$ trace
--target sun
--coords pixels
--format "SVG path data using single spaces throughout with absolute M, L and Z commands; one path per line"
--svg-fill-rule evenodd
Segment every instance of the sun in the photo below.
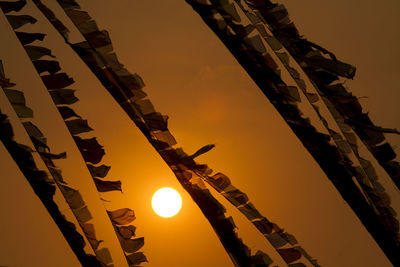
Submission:
M 180 210 L 182 206 L 182 201 L 181 197 L 177 191 L 173 189 L 168 187 L 164 187 L 155 192 L 152 199 L 152 205 L 153 209 L 157 215 L 167 218 L 176 215 Z

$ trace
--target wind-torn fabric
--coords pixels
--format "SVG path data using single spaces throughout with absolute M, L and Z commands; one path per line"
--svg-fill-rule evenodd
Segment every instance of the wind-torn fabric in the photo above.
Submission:
M 266 4 L 270 1 L 222 1 L 206 1 L 186 0 L 220 39 L 235 57 L 275 107 L 299 139 L 321 167 L 373 236 L 392 260 L 398 258 L 393 252 L 399 249 L 396 227 L 391 227 L 383 218 L 383 210 L 377 212 L 374 206 L 370 206 L 372 195 L 366 196 L 367 186 L 360 191 L 359 183 L 366 177 L 365 173 L 358 177 L 356 183 L 352 178 L 354 174 L 354 167 L 346 154 L 350 148 L 356 147 L 348 141 L 338 140 L 338 145 L 334 144 L 334 140 L 331 136 L 318 132 L 310 122 L 308 118 L 303 117 L 298 105 L 300 91 L 306 94 L 307 98 L 311 98 L 314 110 L 322 121 L 324 126 L 328 126 L 323 119 L 318 106 L 313 103 L 317 101 L 318 94 L 309 95 L 305 81 L 300 79 L 302 71 L 297 69 L 290 65 L 291 57 L 286 51 L 270 51 L 259 46 L 267 46 L 272 42 L 272 50 L 282 49 L 283 45 L 279 44 L 280 40 L 273 31 L 274 36 L 268 36 L 268 27 L 264 26 L 263 12 L 270 15 L 273 22 L 290 27 L 286 9 L 282 5 Z M 351 78 L 355 73 L 355 69 L 349 65 L 338 61 L 334 58 L 329 60 L 320 60 L 310 55 L 320 71 L 329 72 Z M 234 2 L 236 8 L 240 8 L 248 17 L 250 24 L 244 20 L 239 24 L 235 18 L 224 11 L 224 6 Z M 298 88 L 287 86 L 280 76 L 282 69 L 277 68 L 278 62 L 272 63 L 274 56 L 284 65 L 291 78 L 295 80 Z M 242 8 L 244 4 L 258 9 L 258 13 L 254 12 L 246 13 L 246 9 Z M 277 37 L 268 41 L 263 38 Z M 324 49 L 322 53 L 327 53 L 332 56 Z M 346 132 L 346 138 L 351 133 Z M 257 39 L 253 36 L 262 36 Z M 388 155 L 390 151 L 383 154 Z
M 206 181 L 245 215 L 263 235 L 276 250 L 285 246 L 285 248 L 294 248 L 295 244 L 298 247 L 298 243 L 295 237 L 285 231 L 276 224 L 270 221 L 260 214 L 260 213 L 256 208 L 249 200 L 246 194 L 241 191 L 232 185 L 229 177 L 221 173 L 218 173 L 212 176 L 206 176 Z M 315 259 L 311 259 L 314 265 L 315 266 L 319 266 Z
M 160 113 L 156 112 L 150 114 L 144 115 L 145 120 L 148 125 L 150 129 L 150 130 L 155 131 L 159 130 L 162 131 L 167 130 L 168 124 L 167 125 L 168 117 L 169 116 L 165 116 Z
M 39 143 L 41 147 L 42 147 L 46 150 L 43 151 L 46 151 L 50 149 L 47 146 L 47 139 L 42 133 L 36 125 L 29 121 L 25 121 L 27 122 L 23 122 L 23 125 L 28 134 L 31 138 L 32 139 L 34 144 L 37 143 Z
M 78 190 L 76 190 L 68 186 L 64 185 L 63 185 L 59 187 L 62 191 L 71 209 L 77 209 L 81 208 L 85 206 L 85 202 L 84 202 L 82 197 Z
M 89 121 L 78 118 L 80 119 L 75 119 L 66 121 L 65 123 L 69 130 L 72 135 L 75 135 L 87 132 L 93 131 L 93 130 L 88 124 L 88 122 Z
M 97 178 L 93 178 L 97 189 L 100 192 L 118 191 L 122 192 L 121 183 L 121 181 L 105 181 Z
M 399 236 L 399 223 L 394 212 L 390 212 L 392 209 L 389 196 L 384 190 L 377 190 L 383 187 L 378 179 L 362 166 L 363 159 L 360 155 L 356 136 L 348 122 L 361 126 L 360 123 L 348 118 L 349 114 L 355 114 L 361 111 L 361 106 L 356 98 L 349 93 L 343 85 L 339 83 L 324 84 L 318 81 L 318 75 L 311 75 L 305 62 L 299 61 L 299 66 L 291 65 L 289 55 L 282 44 L 289 35 L 283 33 L 283 27 L 277 27 L 282 23 L 291 28 L 295 29 L 292 23 L 289 24 L 288 13 L 283 5 L 279 5 L 279 10 L 283 10 L 285 14 L 284 18 L 285 23 L 276 21 L 273 14 L 277 12 L 274 5 L 270 5 L 267 9 L 268 4 L 251 1 L 234 0 L 237 4 L 248 17 L 251 14 L 255 16 L 260 16 L 260 19 L 269 23 L 265 25 L 261 24 L 257 28 L 262 27 L 266 30 L 259 32 L 266 40 L 270 47 L 279 58 L 290 75 L 297 84 L 320 118 L 344 158 L 351 158 L 346 162 L 352 162 L 353 173 L 358 183 L 366 197 L 368 202 L 373 206 L 385 227 Z M 334 77 L 336 75 L 351 78 L 354 76 L 355 68 L 348 64 L 337 61 L 335 56 L 330 52 L 317 45 L 307 41 L 306 43 L 310 49 L 305 57 L 314 62 L 314 67 L 319 70 L 322 68 Z M 397 129 L 388 129 L 368 125 L 372 125 L 368 117 L 366 119 L 367 123 L 363 126 L 370 135 L 370 143 L 377 144 L 384 141 L 384 137 L 380 132 L 398 133 Z M 316 104 L 320 99 L 332 115 L 342 133 L 339 134 L 331 129 L 329 123 L 321 114 L 319 108 Z M 386 146 L 385 157 L 381 159 L 378 150 L 370 149 L 380 163 L 384 162 L 388 162 L 396 157 L 392 149 Z M 312 88 L 314 87 L 316 93 L 308 91 L 310 90 L 300 75 L 303 70 L 308 76 L 304 79 L 311 79 Z M 349 104 L 354 109 L 347 109 L 344 113 L 337 109 L 336 103 Z M 293 49 L 292 40 L 287 48 L 293 54 L 298 53 L 301 49 Z M 273 34 L 281 34 L 284 38 L 278 40 Z M 323 54 L 327 54 L 330 58 L 329 59 L 323 58 Z M 383 206 L 382 199 L 389 199 Z M 273 43 L 269 42 L 273 37 Z M 370 164 L 370 168 L 375 168 Z M 272 32 L 268 29 L 273 29 Z
M 341 77 L 353 79 L 355 72 L 355 68 L 349 64 L 337 60 L 334 54 L 320 46 L 308 40 L 301 35 L 293 22 L 290 21 L 287 10 L 283 5 L 273 4 L 269 0 L 263 1 L 246 0 L 236 2 L 246 2 L 251 9 L 265 21 L 272 30 L 274 37 L 282 44 L 301 67 L 302 69 L 322 93 L 324 93 L 337 111 L 345 120 L 345 124 L 351 127 L 372 154 L 376 157 L 378 156 L 374 150 L 375 145 L 384 141 L 385 137 L 380 132 L 400 134 L 396 129 L 390 129 L 377 126 L 370 120 L 369 115 L 362 110 L 362 106 L 357 97 L 353 96 L 352 93 L 338 82 Z M 400 170 L 393 171 L 390 167 L 396 161 L 390 160 L 379 162 L 389 175 L 398 188 L 400 188 Z M 283 20 L 276 20 L 275 14 L 283 11 L 285 15 Z M 378 137 L 379 135 L 380 141 L 376 141 Z
M 58 73 L 54 74 L 44 75 L 41 76 L 42 80 L 45 85 L 47 89 L 51 90 L 52 89 L 60 89 L 68 86 L 73 84 L 74 82 L 74 80 L 65 73 Z
M 19 31 L 15 32 L 21 43 L 25 49 L 39 75 L 42 74 L 41 76 L 43 83 L 49 91 L 53 101 L 75 141 L 78 139 L 80 134 L 93 131 L 86 120 L 82 119 L 73 109 L 64 105 L 71 105 L 79 100 L 75 95 L 75 89 L 64 88 L 73 84 L 74 80 L 65 73 L 61 72 L 61 68 L 59 62 L 54 60 L 49 60 L 43 57 L 54 57 L 50 49 L 42 46 L 28 44 L 34 41 L 36 42 L 44 39 L 45 35 L 40 33 L 28 33 Z M 86 146 L 78 147 L 86 162 L 96 164 L 100 162 L 104 154 L 104 150 L 100 148 L 87 147 L 87 143 Z M 93 181 L 99 192 L 103 193 L 113 191 L 121 191 L 121 182 L 117 181 L 99 180 L 93 176 Z M 87 206 L 85 206 L 72 210 L 80 223 L 85 223 L 91 220 L 92 216 Z M 30 16 L 11 16 L 10 23 L 14 23 L 14 29 L 16 29 L 20 20 L 24 23 L 35 23 L 36 19 Z M 68 36 L 68 29 L 59 21 L 55 17 L 52 17 L 52 24 L 57 26 L 64 38 Z M 98 247 L 102 241 L 87 238 L 99 259 L 99 253 L 106 253 L 105 249 L 98 253 Z M 55 176 L 59 179 L 60 183 L 65 183 L 62 179 L 61 171 L 52 166 L 50 168 Z M 47 159 L 54 159 L 59 156 L 52 154 L 48 154 L 42 153 L 41 156 Z M 42 5 L 42 11 L 48 16 L 54 15 L 50 10 Z M 32 138 L 33 142 L 42 145 L 46 143 L 45 140 L 39 140 L 39 138 Z M 104 178 L 107 173 L 103 171 L 100 175 Z M 111 264 L 110 262 L 106 263 L 102 262 L 107 265 Z
M 106 265 L 108 265 L 112 263 L 112 260 L 111 255 L 108 249 L 104 248 L 103 248 L 96 251 L 96 254 L 100 261 L 101 262 Z
M 113 222 L 119 225 L 124 225 L 128 224 L 132 222 L 136 219 L 134 212 L 134 211 L 128 208 L 122 208 L 124 209 L 120 209 L 112 211 L 108 211 L 108 213 L 110 217 Z
M 67 155 L 67 153 L 65 152 L 63 152 L 56 154 L 44 152 L 38 152 L 40 153 L 42 157 L 44 157 L 48 159 L 65 159 Z
M 103 148 L 104 147 L 100 145 L 95 137 L 93 138 L 85 139 L 81 138 L 78 136 L 73 136 L 74 139 L 76 144 L 82 155 L 85 161 L 85 162 L 89 162 L 95 164 L 99 163 L 102 159 L 105 154 L 105 152 Z
M 138 238 L 132 239 L 133 238 L 127 239 L 124 238 L 121 240 L 121 244 L 124 250 L 129 253 L 133 253 L 136 252 L 144 246 L 144 241 L 143 236 L 142 238 Z
M 126 239 L 129 239 L 135 236 L 136 227 L 132 225 L 128 225 L 130 226 L 116 226 L 117 230 L 119 233 L 119 235 Z
M 20 32 L 16 32 L 17 37 L 21 43 L 22 45 L 26 45 L 31 43 L 37 40 L 42 41 L 44 40 L 45 34 L 39 33 L 32 33 Z
M 299 251 L 293 248 L 289 248 L 291 249 L 278 249 L 277 251 L 285 261 L 287 263 L 291 263 L 299 259 L 302 255 Z
M 203 213 L 210 222 L 225 248 L 238 264 L 245 266 L 249 265 L 252 261 L 249 250 L 242 242 L 234 231 L 235 227 L 231 220 L 225 217 L 225 209 L 215 200 L 207 189 L 199 176 L 190 168 L 184 164 L 177 151 L 171 147 L 177 142 L 167 128 L 166 117 L 160 117 L 149 100 L 145 99 L 146 95 L 143 91 L 144 81 L 136 74 L 132 74 L 119 63 L 113 49 L 108 33 L 98 29 L 97 24 L 85 13 L 79 12 L 81 7 L 74 1 L 60 1 L 58 2 L 83 35 L 87 41 L 76 44 L 71 44 L 71 46 L 85 62 L 139 128 L 174 172 L 177 178 L 199 206 Z M 40 9 L 42 4 L 37 0 L 35 2 Z M 135 254 L 127 255 L 128 260 Z M 58 25 L 52 24 L 56 29 Z M 51 23 L 50 16 L 47 16 Z
M 42 13 L 44 13 L 47 18 L 48 18 L 61 34 L 64 39 L 67 38 L 68 38 L 69 32 L 69 31 L 55 16 L 53 12 L 44 5 L 40 3 L 40 0 L 39 2 L 35 2 L 35 4 L 39 6 Z
M 91 214 L 82 197 L 78 190 L 76 190 L 66 185 L 65 181 L 63 179 L 61 170 L 55 167 L 55 164 L 51 161 L 54 159 L 61 159 L 66 157 L 65 152 L 57 154 L 53 154 L 48 152 L 43 151 L 48 151 L 48 147 L 45 143 L 45 139 L 46 140 L 38 128 L 31 123 L 24 122 L 26 132 L 27 132 L 34 144 L 36 149 L 47 167 L 52 177 L 56 183 L 62 194 L 67 202 L 78 222 L 86 222 L 92 219 Z M 90 243 L 97 242 L 95 238 L 91 236 L 91 242 L 87 236 L 86 237 Z M 43 142 L 33 142 L 38 139 L 43 140 Z
M 252 257 L 253 264 L 255 264 L 255 266 L 268 266 L 273 263 L 272 259 L 265 253 L 261 251 L 256 251 L 258 252 L 254 255 Z
M 35 68 L 39 74 L 44 73 L 42 72 L 47 72 L 50 74 L 54 74 L 61 70 L 60 66 L 58 61 L 52 60 L 35 60 L 33 61 L 32 61 Z
M 76 114 L 74 110 L 66 106 L 61 106 L 56 108 L 58 109 L 58 110 L 63 119 L 66 120 L 74 117 L 77 118 L 82 118 L 77 114 Z
M 25 0 L 20 0 L 16 1 L 0 1 L 0 9 L 6 14 L 13 11 L 17 12 L 19 11 L 25 6 L 26 2 Z
M 48 56 L 53 58 L 55 57 L 51 54 L 51 50 L 44 47 L 31 45 L 25 45 L 24 47 L 27 53 L 31 60 L 36 60 L 40 59 L 45 56 Z
M 17 90 L 11 89 L 3 89 L 9 101 L 12 105 L 19 118 L 33 118 L 33 110 L 26 106 L 25 102 L 25 98 L 23 93 Z
M 38 170 L 32 155 L 32 150 L 27 146 L 17 143 L 14 139 L 14 135 L 11 124 L 9 122 L 6 115 L 0 112 L 0 138 L 8 151 L 22 172 L 58 227 L 74 253 L 83 266 L 101 266 L 100 262 L 92 255 L 85 252 L 84 248 L 86 243 L 84 237 L 76 231 L 76 227 L 73 223 L 69 222 L 61 212 L 53 199 L 56 190 L 60 189 L 62 193 L 69 193 L 63 195 L 72 209 L 79 208 L 85 205 L 80 193 L 76 190 L 65 185 L 60 185 L 58 181 L 63 181 L 61 172 L 53 172 L 52 169 L 56 170 L 52 159 L 62 158 L 66 157 L 65 153 L 55 154 L 50 153 L 45 138 L 37 127 L 30 122 L 24 122 L 25 128 L 35 147 L 52 176 L 51 178 L 46 172 Z M 10 102 L 20 119 L 27 119 L 17 113 L 17 109 L 13 106 L 22 104 L 25 105 L 25 98 L 22 92 L 12 89 L 2 88 L 4 91 L 13 92 L 6 95 Z M 0 80 L 5 80 L 4 74 L 1 72 Z M 2 69 L 2 64 L 0 60 L 0 69 Z M 18 102 L 14 96 L 18 96 Z
M 66 184 L 66 183 L 63 178 L 61 169 L 53 167 L 48 167 L 48 169 L 51 175 L 57 183 L 62 184 Z
M 127 255 L 128 263 L 129 261 L 130 266 L 137 266 L 142 263 L 145 262 L 147 262 L 147 259 L 145 255 L 141 252 L 137 252 L 135 253 L 134 253 Z
M 92 177 L 96 177 L 103 178 L 107 175 L 111 167 L 109 166 L 104 165 L 104 164 L 100 166 L 96 166 L 89 164 L 87 164 L 87 166 L 92 176 Z
M 104 240 L 97 240 L 96 237 L 95 232 L 95 228 L 93 224 L 89 223 L 80 223 L 80 225 L 84 232 L 87 238 L 94 250 L 97 250 L 99 246 L 103 241 Z
M 87 206 L 84 206 L 77 209 L 73 210 L 74 213 L 79 223 L 85 223 L 89 221 L 93 218 Z M 95 251 L 95 252 L 97 256 L 97 251 Z
M 37 22 L 37 20 L 31 16 L 27 15 L 6 15 L 6 17 L 10 24 L 13 29 L 15 30 L 29 23 L 29 24 L 33 24 Z
M 79 100 L 75 95 L 75 90 L 71 89 L 61 89 L 59 90 L 53 90 L 49 92 L 53 100 L 56 105 L 62 105 L 66 104 L 69 105 L 75 103 Z
M 211 144 L 207 145 L 201 148 L 193 154 L 188 157 L 191 157 L 193 159 L 205 153 L 206 153 L 215 147 L 215 145 L 214 144 Z

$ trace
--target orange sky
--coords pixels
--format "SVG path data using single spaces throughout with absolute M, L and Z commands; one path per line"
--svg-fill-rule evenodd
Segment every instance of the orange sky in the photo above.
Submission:
M 296 236 L 302 246 L 324 266 L 383 267 L 391 265 L 347 205 L 278 114 L 239 65 L 193 10 L 182 0 L 144 0 L 92 1 L 80 1 L 102 27 L 109 31 L 120 60 L 130 71 L 140 73 L 146 84 L 145 89 L 157 110 L 169 116 L 170 129 L 187 153 L 192 153 L 204 145 L 214 143 L 217 147 L 199 158 L 199 162 L 207 163 L 212 169 L 226 173 L 237 187 L 246 192 L 262 214 Z M 131 207 L 136 213 L 137 235 L 145 237 L 144 251 L 149 260 L 148 266 L 232 266 L 230 260 L 208 223 L 194 203 L 181 187 L 173 174 L 138 130 L 85 66 L 35 10 L 40 23 L 22 29 L 48 32 L 48 47 L 52 47 L 63 68 L 76 82 L 73 87 L 81 101 L 72 107 L 89 122 L 106 151 L 104 162 L 113 166 L 108 177 L 122 180 L 124 194 L 103 194 L 113 202 L 104 204 L 109 208 Z M 361 101 L 377 125 L 400 128 L 398 70 L 400 39 L 400 4 L 397 0 L 373 1 L 359 1 L 351 0 L 324 1 L 324 7 L 318 0 L 294 1 L 280 1 L 287 5 L 292 18 L 306 37 L 332 51 L 341 59 L 358 67 L 355 80 L 346 84 L 357 96 L 369 96 Z M 4 184 L 0 188 L 0 211 L 3 218 L 0 223 L 0 265 L 19 266 L 79 266 L 78 262 L 2 146 L 0 144 L 0 174 Z M 84 165 L 66 129 L 29 62 L 9 28 L 4 17 L 0 15 L 0 57 L 4 62 L 6 73 L 26 95 L 28 104 L 35 112 L 35 121 L 45 134 L 54 152 L 67 151 L 69 158 L 58 162 L 68 183 L 78 186 L 99 216 L 104 216 L 101 205 Z M 173 187 L 183 195 L 183 206 L 179 215 L 169 219 L 158 217 L 151 209 L 151 197 L 156 190 L 166 186 Z M 260 248 L 271 255 L 277 265 L 284 266 L 266 240 L 237 212 L 224 200 L 218 197 L 234 217 L 240 235 L 254 253 Z M 400 196 L 385 175 L 384 184 L 391 193 L 395 208 L 400 213 Z M 389 136 L 394 145 L 400 145 L 399 136 Z M 7 111 L 4 99 L 0 99 L 0 109 Z M 116 267 L 124 259 L 115 258 Z M 108 232 L 105 225 L 104 238 L 109 238 Z M 111 239 L 108 244 L 117 244 Z

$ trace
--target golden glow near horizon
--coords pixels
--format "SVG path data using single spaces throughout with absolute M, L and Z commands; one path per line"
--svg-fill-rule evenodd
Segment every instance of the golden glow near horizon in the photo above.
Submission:
M 182 201 L 181 197 L 177 191 L 173 189 L 168 187 L 164 187 L 155 192 L 152 199 L 152 207 L 156 214 L 162 217 L 168 218 L 173 216 L 177 214 L 180 210 L 182 206 Z

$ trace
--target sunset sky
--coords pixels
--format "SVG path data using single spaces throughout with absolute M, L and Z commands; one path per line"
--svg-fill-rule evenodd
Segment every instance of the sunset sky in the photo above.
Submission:
M 103 29 L 108 30 L 121 63 L 128 69 L 141 75 L 146 85 L 144 89 L 159 112 L 169 115 L 169 128 L 185 151 L 190 154 L 207 144 L 216 144 L 214 149 L 198 158 L 199 163 L 207 163 L 214 171 L 226 173 L 234 185 L 246 193 L 263 215 L 295 236 L 303 247 L 325 267 L 383 267 L 392 266 L 355 215 L 277 112 L 225 47 L 184 0 L 80 0 L 83 9 L 87 10 Z M 57 111 L 23 49 L 19 44 L 4 16 L 0 14 L 0 58 L 3 62 L 7 77 L 17 84 L 16 88 L 25 92 L 28 106 L 34 110 L 34 121 L 48 138 L 49 145 L 54 153 L 66 151 L 69 158 L 55 162 L 62 168 L 65 180 L 72 186 L 80 190 L 101 226 L 97 233 L 113 254 L 115 266 L 126 266 L 117 240 L 113 235 L 111 225 L 106 219 L 104 208 L 113 209 L 128 207 L 134 210 L 137 218 L 134 223 L 138 237 L 145 236 L 144 252 L 149 261 L 145 266 L 185 267 L 189 266 L 204 267 L 233 266 L 231 261 L 205 217 L 180 185 L 174 175 L 138 129 L 94 76 L 29 1 L 29 5 L 26 9 L 40 21 L 34 25 L 24 26 L 23 30 L 47 33 L 45 45 L 52 50 L 63 69 L 77 82 L 70 87 L 76 90 L 80 101 L 73 105 L 74 110 L 84 118 L 95 131 L 87 134 L 88 138 L 96 135 L 107 153 L 102 162 L 112 166 L 108 178 L 122 181 L 123 193 L 105 193 L 100 196 L 112 202 L 102 202 L 82 159 Z M 400 2 L 396 0 L 371 1 L 344 0 L 328 1 L 306 0 L 302 1 L 282 0 L 301 33 L 309 39 L 335 53 L 338 58 L 357 67 L 355 79 L 345 84 L 355 95 L 364 97 L 361 102 L 376 124 L 383 127 L 400 128 L 400 87 L 399 83 L 400 41 Z M 2 182 L 0 189 L 0 266 L 44 267 L 50 266 L 70 267 L 81 266 L 55 225 L 2 144 L 0 144 L 0 175 Z M 275 251 L 254 227 L 224 199 L 211 190 L 234 218 L 240 236 L 253 253 L 261 249 L 272 257 L 276 265 L 286 266 Z M 150 204 L 154 192 L 163 187 L 172 187 L 180 193 L 183 201 L 181 210 L 175 217 L 163 218 L 155 214 Z M 16 118 L 0 91 L 0 109 L 10 116 L 19 142 L 27 141 Z M 383 184 L 391 195 L 394 209 L 400 214 L 400 194 L 382 170 L 378 168 Z M 59 16 L 72 30 L 72 25 L 53 1 L 45 0 Z M 399 154 L 400 136 L 387 135 Z M 69 214 L 65 203 L 60 209 Z M 71 37 L 80 40 L 76 31 Z

